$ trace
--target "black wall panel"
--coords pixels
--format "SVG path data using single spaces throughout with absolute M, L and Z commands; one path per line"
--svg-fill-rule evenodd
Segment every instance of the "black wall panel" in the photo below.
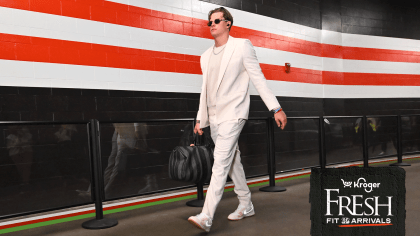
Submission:
M 359 34 L 380 36 L 415 39 L 420 39 L 420 26 L 420 2 L 404 0 L 401 1 L 381 0 L 208 0 L 208 2 L 274 18 L 315 28 L 353 34 Z
M 96 119 L 107 121 L 112 120 L 130 120 L 176 118 L 195 118 L 199 103 L 199 94 L 187 93 L 175 93 L 159 92 L 98 90 L 33 88 L 11 87 L 1 86 L 0 91 L 0 120 L 7 121 L 70 121 Z M 349 115 L 384 115 L 407 114 L 420 114 L 420 98 L 373 98 L 365 99 L 361 98 L 349 99 L 284 97 L 278 96 L 278 100 L 289 116 Z M 250 117 L 265 117 L 273 115 L 267 109 L 264 103 L 258 95 L 251 96 Z
M 129 91 L 70 89 L 57 89 L 33 88 L 11 87 L 0 87 L 0 104 L 1 108 L 0 115 L 0 120 L 9 121 L 70 121 L 96 119 L 103 120 L 128 120 L 151 119 L 178 118 L 195 118 L 198 107 L 199 94 L 185 93 L 152 92 L 134 91 Z M 279 101 L 290 116 L 322 115 L 322 99 L 306 98 L 278 97 Z M 251 96 L 251 106 L 250 111 L 251 117 L 264 117 L 272 115 L 268 110 L 259 96 Z
M 0 217 L 13 214 L 90 203 L 91 199 L 78 196 L 77 189 L 87 189 L 90 181 L 90 168 L 87 124 L 61 125 L 4 125 L 0 126 L 0 187 L 2 191 L 0 202 L 3 206 L 0 210 Z
M 420 98 L 384 98 L 354 99 L 335 99 L 326 98 L 324 101 L 324 115 L 332 116 L 341 115 L 345 116 L 350 115 L 397 115 L 420 114 Z

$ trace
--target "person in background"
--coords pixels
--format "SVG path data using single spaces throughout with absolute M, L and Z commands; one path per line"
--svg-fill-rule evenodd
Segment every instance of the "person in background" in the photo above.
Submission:
M 125 170 L 126 167 L 127 155 L 137 150 L 144 152 L 150 151 L 155 152 L 157 151 L 149 148 L 148 147 L 146 137 L 148 133 L 147 123 L 114 123 L 113 125 L 115 129 L 112 138 L 112 147 L 111 152 L 108 158 L 108 164 L 104 171 L 104 186 L 105 194 L 109 193 L 120 170 Z M 146 186 L 138 191 L 140 193 L 157 186 L 155 176 L 148 176 L 146 178 Z M 77 190 L 81 196 L 91 196 L 91 184 L 87 191 Z
M 15 164 L 19 174 L 21 178 L 21 187 L 28 184 L 30 179 L 31 173 L 31 169 L 33 157 L 32 140 L 32 135 L 29 131 L 27 127 L 22 127 L 14 126 L 10 128 L 11 133 L 6 137 L 7 143 L 6 143 L 8 151 L 9 151 L 9 155 Z M 23 193 L 23 189 L 21 189 L 21 193 Z
M 57 141 L 56 150 L 55 154 L 57 155 L 55 159 L 57 168 L 60 173 L 60 177 L 62 180 L 64 187 L 67 187 L 69 179 L 74 178 L 74 170 L 78 168 L 78 164 L 76 160 L 78 157 L 80 149 L 74 141 L 72 141 L 73 136 L 78 132 L 76 125 L 72 124 L 62 124 L 57 132 L 53 133 Z
M 388 145 L 386 144 L 391 140 L 396 150 L 396 138 L 391 135 L 392 131 L 389 130 L 389 124 L 384 127 L 383 125 L 383 121 L 381 118 L 377 117 L 369 117 L 371 118 L 367 118 L 367 124 L 368 130 L 372 130 L 372 132 L 368 137 L 368 147 L 372 147 L 372 153 L 375 151 L 377 144 L 381 146 L 381 152 L 378 153 L 378 157 L 386 154 Z M 358 118 L 356 121 L 355 126 L 355 132 L 358 133 L 362 126 L 362 118 Z M 388 120 L 386 117 L 384 120 Z

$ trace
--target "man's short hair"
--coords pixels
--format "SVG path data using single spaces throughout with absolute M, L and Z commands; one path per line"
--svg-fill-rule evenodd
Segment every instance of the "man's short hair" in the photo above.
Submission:
M 220 8 L 216 8 L 210 11 L 208 15 L 208 19 L 210 22 L 211 16 L 212 14 L 217 12 L 221 12 L 223 13 L 223 17 L 224 19 L 229 21 L 231 22 L 229 28 L 229 32 L 233 24 L 233 18 L 229 11 L 223 7 L 218 7 Z

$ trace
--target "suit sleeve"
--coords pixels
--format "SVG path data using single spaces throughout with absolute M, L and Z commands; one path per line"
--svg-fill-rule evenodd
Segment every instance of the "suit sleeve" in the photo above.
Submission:
M 277 99 L 267 85 L 265 77 L 261 70 L 256 54 L 255 50 L 250 40 L 246 39 L 244 43 L 243 56 L 243 63 L 246 70 L 251 80 L 261 97 L 268 109 L 269 110 L 275 109 L 280 107 L 280 105 L 277 100 Z
M 201 78 L 203 78 L 202 81 L 201 91 L 199 101 L 197 114 L 196 119 L 198 121 L 200 121 L 201 117 L 200 119 L 200 103 L 203 90 L 204 82 L 204 77 Z M 202 60 L 203 56 L 201 56 L 200 59 L 200 65 L 202 73 L 203 73 Z

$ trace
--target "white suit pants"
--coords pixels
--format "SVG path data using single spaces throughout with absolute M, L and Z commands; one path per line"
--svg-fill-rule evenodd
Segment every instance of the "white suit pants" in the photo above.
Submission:
M 209 116 L 211 136 L 215 144 L 214 155 L 214 164 L 212 170 L 212 174 L 209 187 L 206 194 L 204 206 L 202 211 L 212 218 L 223 194 L 228 174 L 231 178 L 234 184 L 234 192 L 238 195 L 239 203 L 246 206 L 250 204 L 251 200 L 251 193 L 247 184 L 243 167 L 241 161 L 238 140 L 246 121 L 245 119 L 233 120 L 226 121 L 219 124 L 216 123 L 216 118 L 215 109 L 209 108 Z

